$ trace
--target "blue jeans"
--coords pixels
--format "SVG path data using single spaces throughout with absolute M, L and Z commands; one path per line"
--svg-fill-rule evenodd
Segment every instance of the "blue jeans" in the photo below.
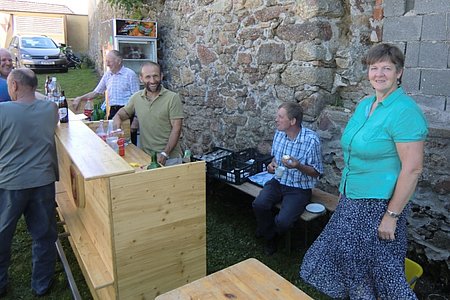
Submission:
M 260 193 L 253 202 L 252 206 L 256 218 L 257 226 L 257 232 L 267 240 L 274 238 L 278 234 L 283 234 L 292 227 L 294 223 L 304 211 L 305 207 L 311 199 L 312 192 L 311 189 L 304 189 L 286 186 L 281 184 L 275 179 L 272 179 L 266 183 Z M 281 207 L 278 214 L 274 215 L 272 208 L 281 201 Z
M 48 287 L 53 277 L 55 268 L 57 253 L 55 243 L 57 239 L 55 204 L 55 184 L 53 183 L 39 187 L 20 190 L 10 190 L 0 189 L 0 287 L 6 286 L 8 279 L 8 268 L 10 264 L 12 240 L 19 218 L 24 215 L 28 231 L 32 238 L 32 276 L 31 285 L 33 290 L 38 293 L 43 293 Z

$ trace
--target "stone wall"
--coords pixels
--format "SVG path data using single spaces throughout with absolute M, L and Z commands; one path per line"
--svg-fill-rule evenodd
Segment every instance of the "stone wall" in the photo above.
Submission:
M 412 202 L 413 206 L 413 213 L 410 220 L 411 249 L 418 254 L 423 255 L 432 261 L 445 261 L 447 266 L 447 276 L 450 265 L 449 253 L 450 237 L 450 203 L 449 199 L 450 189 L 450 102 L 450 0 L 384 0 L 384 12 L 382 41 L 393 43 L 404 49 L 406 56 L 404 75 L 402 79 L 403 88 L 422 106 L 430 125 L 430 133 L 426 143 L 425 160 L 425 167 L 415 196 Z
M 436 262 L 443 266 L 437 274 L 449 278 L 449 214 L 450 172 L 449 163 L 450 115 L 446 109 L 448 83 L 439 74 L 448 76 L 448 27 L 445 27 L 447 42 L 439 41 L 436 48 L 429 23 L 441 27 L 444 16 L 448 25 L 448 13 L 443 13 L 444 9 L 421 11 L 412 16 L 411 5 L 426 9 L 439 2 L 446 9 L 448 0 L 423 1 L 371 0 L 205 0 L 191 1 L 161 0 L 147 4 L 148 13 L 143 13 L 158 21 L 159 31 L 158 57 L 163 69 L 166 86 L 180 93 L 183 97 L 186 115 L 183 133 L 183 143 L 195 153 L 207 151 L 216 146 L 238 149 L 256 147 L 265 152 L 269 151 L 275 125 L 274 121 L 277 106 L 284 101 L 297 101 L 303 106 L 305 113 L 304 125 L 317 130 L 321 137 L 326 171 L 320 187 L 331 192 L 336 192 L 343 164 L 339 141 L 342 131 L 358 101 L 363 97 L 373 92 L 366 78 L 366 71 L 361 63 L 363 55 L 374 42 L 382 40 L 383 35 L 407 50 L 408 60 L 404 83 L 424 106 L 430 125 L 430 135 L 426 147 L 425 168 L 413 204 L 413 214 L 410 220 L 412 252 L 422 255 L 424 260 Z M 94 17 L 90 17 L 93 33 L 98 23 L 113 16 L 127 17 L 119 12 L 113 12 L 100 3 Z M 418 26 L 418 16 L 420 20 L 420 35 L 414 35 L 415 40 L 409 41 L 410 33 L 399 35 L 409 39 L 399 39 L 395 33 L 401 24 L 406 24 L 402 30 L 408 31 L 412 25 Z M 91 36 L 91 53 L 98 53 L 98 42 Z M 428 56 L 439 57 L 439 63 L 427 64 Z M 438 50 L 446 46 L 447 52 Z M 418 52 L 413 60 L 413 51 Z M 428 81 L 434 76 L 436 81 Z M 386 18 L 382 15 L 385 8 Z M 431 40 L 424 40 L 427 35 Z

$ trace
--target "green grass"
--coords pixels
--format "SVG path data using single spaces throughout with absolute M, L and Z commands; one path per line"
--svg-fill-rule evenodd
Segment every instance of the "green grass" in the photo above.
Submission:
M 66 73 L 45 73 L 37 74 L 38 80 L 38 91 L 44 94 L 44 86 L 47 76 L 56 77 L 61 87 L 64 91 L 67 98 L 74 98 L 82 95 L 93 90 L 99 82 L 99 77 L 94 69 L 86 69 L 71 69 Z

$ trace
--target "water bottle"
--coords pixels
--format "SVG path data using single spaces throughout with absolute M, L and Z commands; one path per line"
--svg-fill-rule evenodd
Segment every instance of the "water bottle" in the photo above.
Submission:
M 107 136 L 104 130 L 104 124 L 103 120 L 100 120 L 99 123 L 99 125 L 96 131 L 96 133 L 100 138 L 106 142 L 106 138 Z
M 108 120 L 108 126 L 107 131 L 106 133 L 108 137 L 114 136 L 115 134 L 113 122 L 113 120 Z
M 55 102 L 54 93 L 55 90 L 57 85 L 56 81 L 56 77 L 52 77 L 50 81 L 47 85 L 48 94 L 47 95 L 48 100 Z

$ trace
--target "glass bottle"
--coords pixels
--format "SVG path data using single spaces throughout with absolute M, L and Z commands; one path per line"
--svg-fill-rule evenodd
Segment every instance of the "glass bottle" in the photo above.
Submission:
M 51 78 L 48 74 L 45 82 L 44 90 L 44 94 L 47 98 L 48 99 L 50 91 L 49 89 L 49 85 L 51 81 Z
M 94 108 L 91 115 L 91 121 L 96 121 L 100 120 L 100 118 L 98 114 L 98 104 L 94 104 Z
M 104 122 L 105 121 L 101 120 L 99 121 L 99 125 L 96 131 L 96 134 L 106 142 L 106 138 L 107 136 L 104 130 Z
M 91 120 L 91 117 L 93 109 L 92 99 L 87 99 L 86 103 L 84 107 L 84 112 L 83 112 L 88 118 L 88 120 Z
M 108 120 L 108 124 L 107 131 L 106 133 L 108 137 L 116 135 L 115 134 L 113 120 Z
M 97 106 L 97 110 L 98 120 L 104 119 L 105 118 L 105 114 L 103 110 L 102 111 L 101 106 L 99 103 Z
M 61 95 L 59 101 L 59 110 L 58 108 L 59 114 L 59 119 L 61 123 L 68 123 L 69 119 L 68 112 L 68 104 L 65 96 L 64 91 L 61 91 Z
M 187 163 L 191 162 L 191 151 L 188 149 L 186 149 L 184 153 L 184 155 L 182 159 L 183 163 Z
M 157 161 L 157 154 L 156 152 L 152 152 L 151 155 L 151 161 L 149 165 L 148 164 L 147 169 L 152 169 L 159 168 L 160 166 Z
M 47 85 L 47 99 L 54 102 L 55 100 L 54 96 L 54 92 L 56 88 L 56 77 L 52 77 Z
M 61 95 L 61 87 L 56 77 L 52 77 L 52 95 L 55 102 L 58 102 Z

